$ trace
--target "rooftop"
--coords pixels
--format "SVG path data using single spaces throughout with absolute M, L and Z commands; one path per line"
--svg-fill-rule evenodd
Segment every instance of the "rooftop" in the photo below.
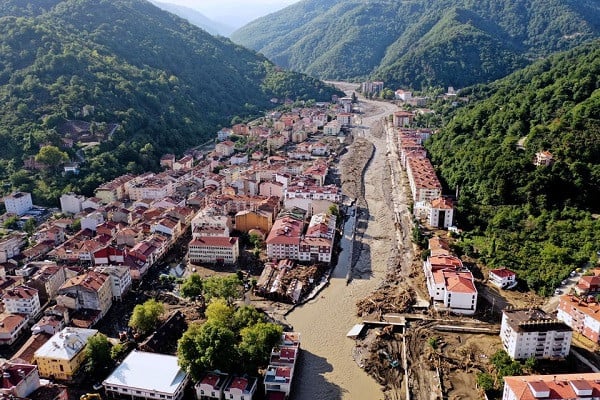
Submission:
M 170 394 L 174 394 L 177 389 L 184 381 L 186 377 L 186 373 L 179 368 L 176 356 L 145 352 L 133 350 L 103 383 L 105 385 L 113 385 L 146 390 Z
M 38 349 L 34 354 L 36 358 L 41 357 L 53 359 L 57 359 L 70 360 L 84 348 L 89 338 L 95 335 L 98 331 L 95 329 L 88 329 L 69 327 L 52 336 L 52 338 Z

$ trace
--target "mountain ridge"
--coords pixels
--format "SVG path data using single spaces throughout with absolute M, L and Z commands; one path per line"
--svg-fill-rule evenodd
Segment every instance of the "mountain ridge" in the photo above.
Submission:
M 500 78 L 540 57 L 545 57 L 553 52 L 567 49 L 600 36 L 600 4 L 593 1 L 527 0 L 507 1 L 483 0 L 476 2 L 468 0 L 421 0 L 398 2 L 383 0 L 362 1 L 358 0 L 303 0 L 273 14 L 258 19 L 234 32 L 231 36 L 233 41 L 260 52 L 279 65 L 325 79 L 380 79 L 394 86 L 406 86 L 421 90 L 429 85 L 463 87 Z M 455 66 L 455 60 L 446 58 L 445 53 L 456 47 L 471 59 L 456 73 L 449 73 Z M 442 22 L 450 30 L 460 30 L 464 34 L 447 37 L 444 31 L 431 31 Z M 410 73 L 417 67 L 425 70 L 425 73 Z M 300 39 L 302 32 L 310 33 Z

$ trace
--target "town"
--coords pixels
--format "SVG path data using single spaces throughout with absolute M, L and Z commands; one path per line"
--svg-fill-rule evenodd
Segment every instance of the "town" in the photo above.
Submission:
M 301 350 L 301 338 L 307 333 L 286 329 L 268 355 L 260 377 L 220 371 L 204 371 L 196 381 L 178 363 L 177 357 L 155 342 L 160 335 L 145 338 L 127 327 L 126 315 L 114 315 L 141 297 L 141 289 L 165 281 L 179 281 L 165 290 L 173 299 L 202 309 L 201 301 L 184 299 L 178 286 L 197 273 L 227 275 L 239 272 L 241 291 L 238 302 L 260 298 L 285 311 L 267 313 L 273 321 L 295 306 L 319 296 L 337 263 L 355 264 L 340 257 L 340 249 L 357 240 L 366 211 L 355 194 L 343 192 L 344 171 L 339 167 L 353 141 L 368 138 L 362 107 L 370 101 L 347 96 L 311 106 L 271 112 L 255 121 L 218 130 L 213 146 L 206 150 L 192 149 L 181 157 L 166 153 L 161 159 L 162 172 L 124 175 L 100 185 L 90 199 L 74 192 L 61 195 L 59 211 L 35 206 L 30 193 L 17 192 L 5 197 L 4 231 L 0 243 L 1 282 L 3 310 L 0 320 L 0 343 L 5 347 L 1 394 L 15 398 L 97 398 L 101 395 L 112 398 L 181 399 L 191 392 L 197 399 L 284 399 L 293 396 Z M 476 278 L 469 264 L 454 253 L 450 242 L 461 235 L 454 223 L 455 194 L 445 194 L 422 144 L 437 132 L 432 128 L 416 128 L 414 118 L 433 111 L 423 108 L 428 100 L 399 89 L 391 113 L 384 112 L 383 121 L 387 161 L 391 168 L 391 197 L 395 212 L 385 228 L 411 242 L 411 231 L 425 236 L 420 243 L 396 243 L 414 253 L 420 267 L 410 290 L 405 288 L 408 300 L 392 307 L 390 296 L 370 301 L 369 308 L 348 335 L 361 347 L 374 333 L 401 331 L 406 335 L 421 322 L 438 323 L 445 316 L 444 330 L 462 334 L 497 335 L 497 344 L 513 359 L 565 359 L 571 352 L 571 341 L 577 333 L 597 344 L 600 334 L 595 295 L 600 291 L 600 273 L 572 273 L 572 291 L 555 292 L 555 309 L 492 303 L 491 311 L 502 314 L 498 321 L 463 320 L 485 314 L 478 302 L 490 303 L 489 293 L 509 293 L 518 284 L 515 272 L 505 268 L 489 270 L 486 278 Z M 101 382 L 79 391 L 88 340 L 101 332 L 117 342 L 135 340 L 137 344 Z M 537 375 L 506 379 L 504 398 L 519 398 L 526 388 L 536 398 L 546 398 L 551 390 L 572 390 L 576 398 L 599 387 L 596 373 L 553 376 Z M 409 368 L 419 360 L 405 351 L 380 350 L 373 353 L 387 369 L 403 369 L 402 380 L 381 383 L 410 391 Z M 185 330 L 176 327 L 180 312 L 172 309 L 156 332 Z M 383 90 L 383 82 L 364 82 L 359 90 L 367 99 Z M 541 150 L 532 162 L 540 168 L 552 163 L 552 154 Z M 433 381 L 442 398 L 445 384 L 439 373 Z M 444 96 L 449 102 L 460 101 L 451 87 Z M 431 395 L 421 386 L 422 397 Z M 392 332 L 393 341 L 402 341 Z M 345 284 L 353 278 L 349 271 Z

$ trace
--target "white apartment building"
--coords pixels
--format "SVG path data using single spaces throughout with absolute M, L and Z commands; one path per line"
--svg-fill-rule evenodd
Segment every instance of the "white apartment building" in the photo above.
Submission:
M 12 194 L 4 197 L 5 208 L 8 213 L 12 213 L 18 215 L 23 215 L 33 207 L 32 198 L 30 193 L 22 192 L 16 192 Z
M 14 314 L 24 314 L 31 318 L 35 318 L 40 312 L 41 308 L 38 294 L 38 290 L 24 285 L 20 285 L 10 289 L 3 291 L 2 299 L 6 312 Z
M 501 330 L 500 334 L 504 348 L 513 359 L 526 359 L 532 357 L 539 359 L 561 359 L 568 356 L 572 337 L 572 329 L 563 322 L 553 318 L 540 309 L 513 309 L 503 311 Z
M 239 240 L 235 237 L 215 237 L 207 236 L 193 239 L 189 242 L 188 257 L 190 262 L 195 263 L 199 263 L 208 262 L 212 263 L 219 262 L 227 264 L 234 264 L 239 257 Z
M 64 194 L 60 197 L 61 212 L 68 214 L 77 214 L 83 210 L 83 204 L 86 200 L 83 195 L 79 195 L 72 193 Z

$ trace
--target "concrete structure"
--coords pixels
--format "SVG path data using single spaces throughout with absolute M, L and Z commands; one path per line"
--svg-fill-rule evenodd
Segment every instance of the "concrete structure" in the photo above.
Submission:
M 429 214 L 428 218 L 430 226 L 438 228 L 447 228 L 453 224 L 453 214 L 454 210 L 452 201 L 447 198 L 440 197 L 431 201 L 429 209 Z
M 23 215 L 33 207 L 32 198 L 30 193 L 22 192 L 16 192 L 4 197 L 5 208 L 8 213 L 12 213 L 18 215 Z
M 77 214 L 83 210 L 83 204 L 86 200 L 84 196 L 71 193 L 61 195 L 60 199 L 61 211 L 67 214 Z
M 553 318 L 540 309 L 508 309 L 503 311 L 500 336 L 505 350 L 514 359 L 527 359 L 531 357 L 538 359 L 562 359 L 568 356 L 572 337 L 572 329 L 563 322 Z
M 34 353 L 34 361 L 38 366 L 40 376 L 45 378 L 54 379 L 65 381 L 70 381 L 76 373 L 85 359 L 85 349 L 90 338 L 99 332 L 94 329 L 88 329 L 68 327 L 53 336 Z
M 299 249 L 300 241 L 304 228 L 304 221 L 288 216 L 276 220 L 266 240 L 267 252 L 267 257 L 271 259 L 284 259 L 299 260 Z
M 0 345 L 12 345 L 20 336 L 23 333 L 27 326 L 28 319 L 24 315 L 16 314 L 0 314 Z
M 26 398 L 32 393 L 40 387 L 40 380 L 37 367 L 33 365 L 8 361 L 1 365 L 2 380 L 0 382 L 0 395 L 5 396 L 9 399 L 13 397 L 20 398 Z
M 516 278 L 516 273 L 506 268 L 500 268 L 498 269 L 493 269 L 489 271 L 489 282 L 498 287 L 502 289 L 513 287 L 517 283 Z
M 257 379 L 253 377 L 245 377 L 233 376 L 227 383 L 223 391 L 224 399 L 239 400 L 252 400 L 257 389 Z
M 94 268 L 94 271 L 104 274 L 109 275 L 111 283 L 111 288 L 113 300 L 122 300 L 124 296 L 129 290 L 132 284 L 132 280 L 129 267 L 124 265 L 120 266 L 112 265 L 105 266 L 101 266 Z
M 237 237 L 200 237 L 190 240 L 188 253 L 189 261 L 193 263 L 202 263 L 202 262 L 234 264 L 237 260 L 239 256 L 239 242 Z
M 177 357 L 169 355 L 145 352 L 133 350 L 113 372 L 110 376 L 102 382 L 107 396 L 111 398 L 124 398 L 133 400 L 150 399 L 179 400 L 183 398 L 185 387 L 189 379 L 187 374 L 178 366 Z
M 228 374 L 217 372 L 206 372 L 194 386 L 197 400 L 219 400 L 223 399 L 223 389 L 230 379 Z
M 504 387 L 502 400 L 528 400 L 549 399 L 556 400 L 579 399 L 595 399 L 600 397 L 600 373 L 577 373 L 575 374 L 551 375 L 510 376 L 504 377 Z
M 2 295 L 2 299 L 5 309 L 8 313 L 19 314 L 23 314 L 32 319 L 36 318 L 41 310 L 38 290 L 25 285 L 20 285 L 4 291 Z
M 111 286 L 111 280 L 108 274 L 90 271 L 82 275 L 77 276 L 67 280 L 61 287 L 56 298 L 57 304 L 75 310 L 84 309 L 99 310 L 101 319 L 106 314 L 112 305 L 112 300 L 113 296 Z
M 569 326 L 575 331 L 583 335 L 596 343 L 600 342 L 600 305 L 592 296 L 588 299 L 570 295 L 564 295 L 560 297 L 557 312 L 557 318 Z

